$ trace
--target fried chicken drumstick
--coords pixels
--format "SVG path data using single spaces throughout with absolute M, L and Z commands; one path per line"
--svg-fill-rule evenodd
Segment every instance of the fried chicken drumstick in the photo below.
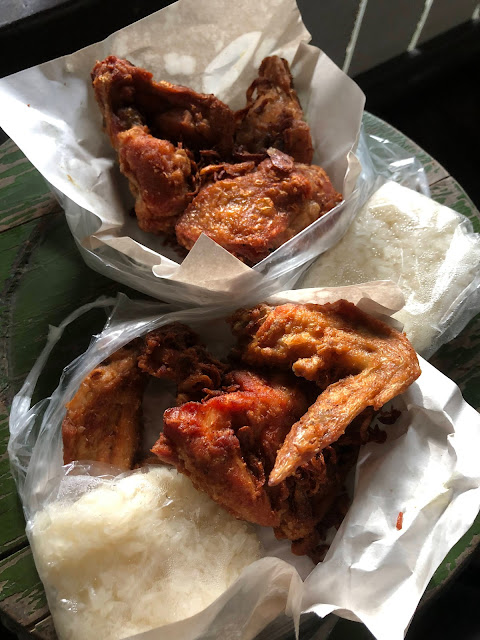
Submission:
M 313 156 L 313 147 L 309 127 L 303 119 L 303 112 L 293 85 L 293 81 L 287 60 L 276 56 L 269 56 L 262 61 L 258 76 L 247 90 L 247 107 L 235 113 L 236 123 L 235 143 L 238 147 L 252 153 L 265 153 L 269 147 L 273 147 L 289 155 L 297 162 L 311 164 Z
M 263 304 L 248 310 L 240 310 L 231 318 L 232 332 L 240 338 L 238 352 L 245 363 L 293 371 L 296 375 L 318 383 L 323 391 L 304 416 L 294 424 L 278 453 L 275 465 L 269 479 L 269 485 L 275 486 L 293 474 L 301 466 L 311 461 L 314 456 L 339 439 L 351 421 L 369 406 L 377 410 L 387 402 L 404 391 L 420 374 L 417 357 L 406 336 L 380 321 L 364 313 L 351 303 L 341 300 L 332 304 L 319 305 L 309 304 L 301 305 L 289 304 L 273 307 Z
M 324 170 L 314 165 L 295 163 L 290 157 L 275 149 L 270 149 L 268 158 L 249 173 L 247 163 L 241 163 L 246 173 L 231 177 L 231 165 L 226 165 L 225 172 L 227 177 L 209 184 L 203 188 L 179 218 L 175 228 L 178 243 L 190 250 L 202 232 L 214 240 L 239 259 L 250 265 L 257 263 L 331 209 L 342 200 L 342 195 L 336 192 Z
M 230 108 L 212 95 L 200 94 L 186 87 L 175 85 L 165 81 L 155 82 L 149 72 L 115 56 L 110 56 L 94 66 L 91 76 L 96 99 L 103 116 L 105 129 L 119 155 L 120 169 L 129 180 L 131 190 L 136 200 L 135 209 L 139 224 L 143 230 L 155 233 L 167 232 L 173 228 L 176 215 L 183 211 L 195 193 L 196 166 L 193 153 L 210 150 L 229 156 L 233 145 L 234 115 Z
M 140 351 L 140 341 L 134 341 L 114 353 L 94 369 L 90 373 L 82 382 L 76 394 L 67 406 L 67 412 L 62 425 L 64 452 L 64 465 L 76 460 L 87 460 L 109 463 L 123 470 L 132 469 L 138 450 L 142 428 L 141 402 L 147 379 L 138 368 L 137 361 Z

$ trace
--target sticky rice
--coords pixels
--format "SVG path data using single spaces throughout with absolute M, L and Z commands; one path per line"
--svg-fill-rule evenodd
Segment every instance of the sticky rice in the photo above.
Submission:
M 260 557 L 260 544 L 250 525 L 235 519 L 217 505 L 207 496 L 195 490 L 189 479 L 168 468 L 154 467 L 147 473 L 136 472 L 117 481 L 106 481 L 73 503 L 53 502 L 35 516 L 31 529 L 32 545 L 39 574 L 45 585 L 57 632 L 61 640 L 83 640 L 94 637 L 104 640 L 116 640 L 188 617 L 204 609 L 232 584 L 244 568 Z
M 369 281 L 390 279 L 399 285 L 405 296 L 405 307 L 393 316 L 404 324 L 404 330 L 418 353 L 430 355 L 433 342 L 440 336 L 456 308 L 472 287 L 478 286 L 475 281 L 480 261 L 480 237 L 470 232 L 464 217 L 420 194 L 390 181 L 381 187 L 360 211 L 345 235 L 339 243 L 316 260 L 297 285 L 299 287 L 312 287 L 350 285 Z

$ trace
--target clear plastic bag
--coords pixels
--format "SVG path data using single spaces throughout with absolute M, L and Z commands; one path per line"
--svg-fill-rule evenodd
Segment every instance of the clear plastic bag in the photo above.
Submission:
M 398 284 L 406 298 L 406 305 L 395 317 L 404 324 L 404 329 L 415 348 L 423 357 L 429 357 L 442 345 L 457 335 L 480 309 L 480 234 L 474 233 L 470 221 L 460 214 L 394 182 L 388 182 L 375 192 L 358 214 L 351 227 L 339 243 L 317 259 L 302 277 L 299 286 L 334 286 L 340 284 L 353 284 L 368 279 L 390 279 Z
M 379 640 L 400 640 L 429 579 L 446 552 L 470 526 L 480 507 L 480 479 L 475 452 L 480 444 L 480 417 L 463 400 L 454 384 L 422 360 L 422 377 L 394 404 L 402 416 L 383 445 L 370 444 L 362 448 L 356 474 L 353 502 L 324 562 L 314 567 L 309 559 L 292 555 L 287 542 L 275 541 L 271 530 L 256 528 L 267 555 L 246 568 L 239 578 L 217 600 L 192 617 L 141 634 L 147 640 L 165 637 L 181 640 L 216 638 L 231 632 L 231 637 L 248 640 L 277 615 L 284 612 L 298 620 L 301 612 L 313 611 L 322 617 L 333 611 L 363 621 Z M 27 530 L 35 556 L 35 519 L 52 505 L 69 503 L 93 491 L 95 485 L 111 481 L 117 470 L 97 465 L 74 464 L 63 467 L 61 426 L 67 402 L 71 399 L 85 375 L 110 354 L 134 338 L 170 321 L 182 321 L 198 331 L 216 356 L 224 356 L 233 339 L 224 320 L 225 310 L 213 307 L 174 311 L 170 306 L 146 302 L 134 302 L 121 296 L 103 332 L 94 338 L 88 350 L 67 367 L 52 397 L 30 407 L 33 389 L 61 328 L 52 330 L 49 343 L 13 403 L 10 419 L 11 437 L 8 450 L 27 519 Z M 276 295 L 271 304 L 287 301 L 321 303 L 343 297 L 376 312 L 393 313 L 403 297 L 393 283 L 373 283 L 336 290 L 297 290 Z M 60 607 L 73 624 L 82 611 L 71 598 L 62 603 L 62 596 L 46 581 L 45 587 L 53 613 Z M 139 594 L 145 586 L 140 571 L 135 589 Z M 403 530 L 396 528 L 398 512 L 403 512 Z M 112 300 L 102 300 L 98 305 L 111 306 Z M 365 571 L 372 579 L 365 582 Z M 93 587 L 91 598 L 98 596 Z

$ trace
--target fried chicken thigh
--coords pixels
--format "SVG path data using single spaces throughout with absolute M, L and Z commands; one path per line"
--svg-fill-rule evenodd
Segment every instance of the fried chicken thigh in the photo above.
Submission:
M 263 304 L 248 310 L 240 310 L 231 318 L 232 332 L 240 338 L 238 352 L 244 362 L 254 366 L 259 364 L 285 370 L 292 370 L 296 375 L 318 383 L 322 391 L 316 401 L 299 421 L 294 424 L 278 453 L 275 465 L 269 477 L 269 485 L 275 486 L 294 474 L 298 468 L 310 462 L 314 457 L 338 440 L 352 421 L 369 406 L 376 410 L 405 390 L 420 374 L 417 356 L 405 335 L 360 310 L 353 304 L 341 300 L 335 303 L 322 305 L 306 304 L 289 304 L 273 307 Z
M 261 260 L 328 211 L 341 201 L 342 195 L 336 192 L 324 170 L 317 166 L 295 163 L 290 157 L 272 148 L 268 158 L 252 171 L 233 177 L 226 177 L 204 187 L 179 218 L 176 227 L 177 241 L 190 250 L 201 233 L 205 233 L 232 254 L 251 266 Z
M 102 112 L 105 129 L 119 155 L 120 169 L 129 180 L 131 190 L 136 200 L 135 207 L 140 229 L 158 234 L 173 229 L 176 215 L 183 211 L 195 193 L 196 167 L 194 154 L 204 150 L 212 150 L 219 153 L 229 155 L 233 147 L 234 115 L 230 108 L 212 95 L 200 94 L 188 88 L 163 81 L 155 82 L 149 72 L 115 56 L 111 56 L 95 64 L 91 74 L 96 99 Z
M 179 471 L 189 476 L 196 488 L 203 491 L 237 517 L 266 526 L 277 526 L 280 522 L 265 487 L 266 479 L 275 459 L 276 452 L 294 422 L 302 415 L 308 406 L 308 402 L 299 385 L 288 383 L 288 378 L 282 375 L 270 376 L 268 380 L 259 374 L 249 371 L 234 371 L 228 376 L 227 385 L 237 389 L 209 399 L 202 403 L 190 402 L 167 410 L 164 415 L 164 431 L 151 451 L 164 461 L 175 465 Z
M 272 56 L 264 59 L 261 64 L 258 77 L 254 80 L 247 91 L 247 106 L 235 114 L 237 126 L 235 140 L 237 146 L 251 153 L 265 153 L 269 147 L 273 147 L 291 156 L 296 162 L 311 164 L 313 156 L 313 148 L 309 127 L 303 119 L 303 113 L 296 93 L 293 87 L 293 81 L 287 61 L 277 56 Z
M 132 469 L 139 446 L 142 426 L 141 402 L 147 379 L 137 367 L 137 359 L 140 351 L 138 342 L 134 341 L 114 353 L 94 369 L 82 382 L 77 392 L 67 406 L 67 412 L 62 425 L 64 452 L 64 464 L 77 460 L 85 460 L 109 463 L 123 470 Z

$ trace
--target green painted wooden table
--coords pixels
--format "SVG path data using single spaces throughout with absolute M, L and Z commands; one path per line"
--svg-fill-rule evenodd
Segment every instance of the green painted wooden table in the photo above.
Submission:
M 72 310 L 102 294 L 113 295 L 120 290 L 136 298 L 138 294 L 86 268 L 77 251 L 61 211 L 42 178 L 11 140 L 0 146 L 0 275 L 2 292 L 0 300 L 0 544 L 0 620 L 21 638 L 52 639 L 56 637 L 41 583 L 37 575 L 25 533 L 22 511 L 10 471 L 6 450 L 8 438 L 8 407 L 45 343 L 49 325 L 57 325 Z M 433 364 L 459 385 L 467 401 L 479 411 L 480 407 L 480 316 L 478 314 L 455 340 L 442 348 L 432 359 Z M 419 158 L 425 167 L 433 198 L 469 217 L 476 231 L 480 231 L 480 217 L 473 204 L 461 188 L 436 161 L 398 131 L 369 114 L 364 115 L 366 132 L 377 134 L 398 144 Z M 86 348 L 92 334 L 104 325 L 105 313 L 98 311 L 81 319 L 56 348 L 37 391 L 38 399 L 47 396 L 55 387 L 63 367 Z M 455 572 L 480 540 L 480 516 L 470 530 L 449 553 L 431 580 L 424 599 L 431 597 Z M 330 640 L 370 638 L 370 634 L 360 625 L 341 620 L 328 635 Z M 302 624 L 302 640 L 316 637 L 317 621 L 312 616 Z M 278 630 L 261 636 L 273 640 L 283 634 L 288 626 L 285 622 Z

